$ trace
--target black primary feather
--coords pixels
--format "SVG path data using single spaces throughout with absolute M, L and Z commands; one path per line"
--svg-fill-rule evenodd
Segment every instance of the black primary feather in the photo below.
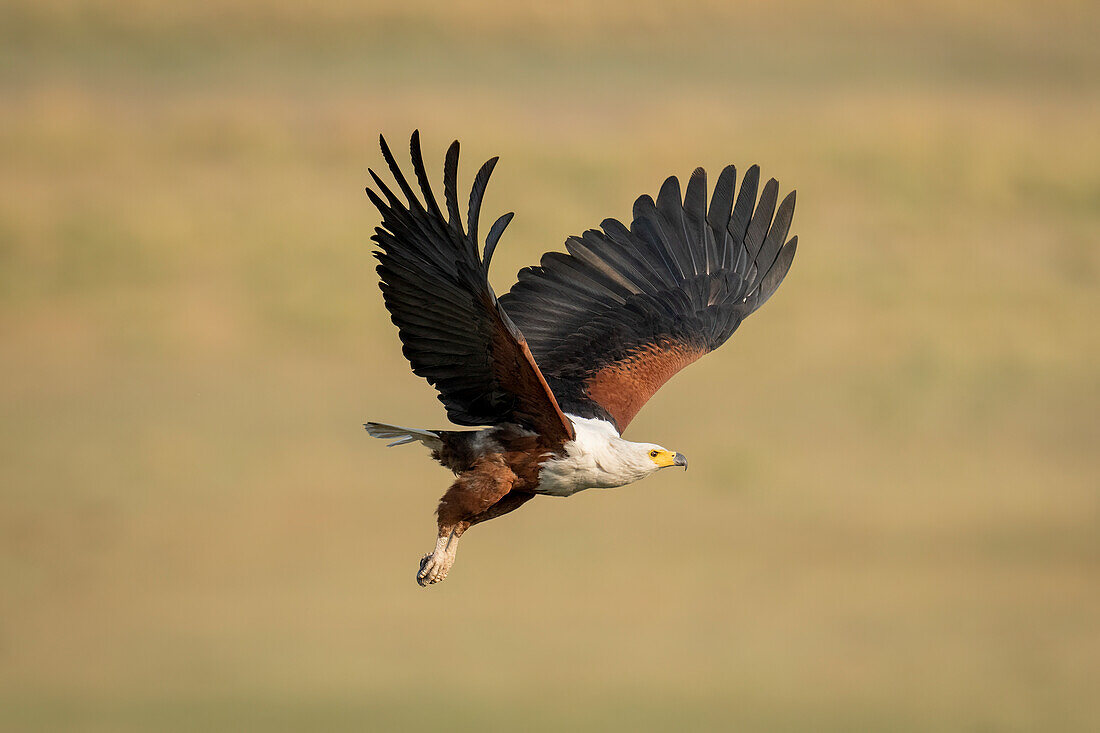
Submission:
M 444 192 L 448 219 L 443 214 L 431 190 L 420 147 L 419 133 L 413 132 L 410 147 L 413 169 L 423 203 L 401 171 L 384 138 L 379 136 L 383 157 L 407 203 L 402 203 L 376 173 L 370 172 L 379 193 L 367 188 L 368 195 L 383 217 L 372 238 L 381 249 L 375 252 L 384 299 L 414 372 L 435 386 L 452 422 L 469 426 L 517 423 L 534 429 L 549 443 L 560 443 L 572 437 L 572 431 L 532 359 L 522 334 L 501 308 L 486 278 L 491 255 L 512 214 L 500 217 L 489 231 L 483 257 L 476 238 L 481 204 L 496 158 L 483 165 L 476 177 L 471 191 L 466 235 L 459 215 L 457 187 L 458 142 L 448 149 L 444 167 Z

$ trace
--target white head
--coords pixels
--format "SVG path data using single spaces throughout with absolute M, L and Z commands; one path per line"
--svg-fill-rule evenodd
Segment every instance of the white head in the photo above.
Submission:
M 640 480 L 666 467 L 681 466 L 686 469 L 687 461 L 683 455 L 656 444 L 632 442 L 622 438 L 608 422 L 592 420 L 585 425 L 577 425 L 580 447 L 589 450 L 597 465 L 605 475 L 603 479 L 608 486 L 622 485 Z
M 627 470 L 634 472 L 637 476 L 634 480 L 638 480 L 663 468 L 678 466 L 687 467 L 687 459 L 681 454 L 651 443 L 637 443 L 621 440 L 618 444 L 616 452 Z

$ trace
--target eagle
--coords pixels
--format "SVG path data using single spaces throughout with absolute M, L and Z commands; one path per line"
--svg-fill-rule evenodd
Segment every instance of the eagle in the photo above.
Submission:
M 787 239 L 796 202 L 793 190 L 777 206 L 779 183 L 773 178 L 759 188 L 759 166 L 748 167 L 738 189 L 734 165 L 721 170 L 708 203 L 706 172 L 696 167 L 683 194 L 676 176 L 665 179 L 656 199 L 644 194 L 635 201 L 629 228 L 614 218 L 565 242 L 566 252 L 548 251 L 537 266 L 522 268 L 512 289 L 498 298 L 487 279 L 492 256 L 513 212 L 496 218 L 479 246 L 479 220 L 486 187 L 498 158 L 487 160 L 474 176 L 464 224 L 457 190 L 459 142 L 449 145 L 443 167 L 443 209 L 433 194 L 416 131 L 411 135 L 410 154 L 418 193 L 403 173 L 383 136 L 379 136 L 382 155 L 402 197 L 369 168 L 376 189 L 365 189 L 382 218 L 372 237 L 383 299 L 414 373 L 434 386 L 451 422 L 468 430 L 417 429 L 376 422 L 365 423 L 367 433 L 396 445 L 418 442 L 457 477 L 438 502 L 436 547 L 422 558 L 415 580 L 423 587 L 443 581 L 453 567 L 459 540 L 470 527 L 511 512 L 538 495 L 567 497 L 586 489 L 624 486 L 668 467 L 688 467 L 685 455 L 654 443 L 626 441 L 621 435 L 644 404 L 677 372 L 723 344 L 778 288 L 793 262 L 798 238 Z

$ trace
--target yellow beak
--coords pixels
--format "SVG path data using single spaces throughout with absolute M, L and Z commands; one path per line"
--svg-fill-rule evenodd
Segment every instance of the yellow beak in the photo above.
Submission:
M 651 458 L 659 467 L 680 466 L 687 468 L 687 461 L 686 457 L 679 453 L 671 451 L 664 450 L 657 451 L 657 455 Z

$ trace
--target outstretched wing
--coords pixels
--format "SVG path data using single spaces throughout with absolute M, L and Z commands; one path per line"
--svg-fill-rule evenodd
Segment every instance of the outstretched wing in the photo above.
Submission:
M 630 229 L 613 219 L 566 242 L 568 254 L 553 252 L 544 255 L 539 266 L 521 269 L 517 284 L 499 301 L 525 335 L 535 358 L 563 409 L 568 413 L 611 420 L 621 432 L 653 394 L 676 372 L 724 343 L 744 319 L 771 297 L 788 271 L 796 251 L 797 236 L 784 244 L 794 212 L 795 195 L 792 191 L 776 209 L 778 182 L 767 181 L 757 202 L 759 168 L 749 167 L 735 200 L 736 169 L 730 165 L 720 173 L 708 210 L 706 174 L 700 167 L 693 172 L 683 202 L 677 178 L 666 179 L 656 201 L 646 194 L 636 200 Z
M 418 132 L 412 133 L 411 154 L 415 176 L 425 200 L 421 202 L 401 172 L 385 140 L 380 136 L 381 151 L 407 203 L 401 201 L 372 169 L 370 173 L 380 193 L 367 188 L 368 195 L 383 217 L 372 238 L 382 250 L 375 252 L 385 303 L 399 332 L 404 352 L 415 372 L 435 386 L 452 422 L 462 425 L 487 425 L 513 422 L 536 430 L 548 443 L 559 444 L 573 438 L 572 425 L 562 413 L 522 335 L 500 306 L 486 278 L 493 250 L 513 214 L 499 217 L 487 236 L 483 257 L 479 250 L 476 231 L 484 190 L 497 159 L 488 160 L 476 175 L 470 196 L 467 232 L 463 230 L 456 186 L 459 146 L 456 140 L 447 151 L 444 172 L 444 193 L 449 216 L 445 218 L 432 194 L 423 162 Z

